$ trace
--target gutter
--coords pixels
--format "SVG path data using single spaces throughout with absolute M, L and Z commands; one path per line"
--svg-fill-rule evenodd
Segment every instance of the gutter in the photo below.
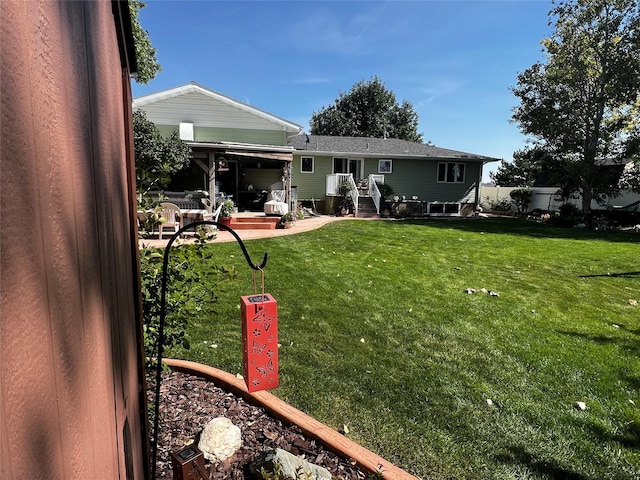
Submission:
M 209 148 L 228 149 L 232 149 L 242 151 L 266 151 L 288 153 L 294 153 L 295 151 L 293 147 L 268 145 L 250 144 L 244 144 L 229 142 L 203 142 L 187 141 L 187 145 L 191 147 Z
M 300 155 L 307 155 L 328 156 L 354 158 L 368 158 L 391 159 L 411 159 L 422 160 L 470 162 L 483 162 L 483 164 L 496 161 L 500 159 L 492 160 L 486 160 L 486 157 L 482 157 L 446 156 L 441 157 L 417 154 L 401 153 L 396 153 L 390 154 L 377 152 L 346 152 L 336 151 L 295 149 L 292 153 Z

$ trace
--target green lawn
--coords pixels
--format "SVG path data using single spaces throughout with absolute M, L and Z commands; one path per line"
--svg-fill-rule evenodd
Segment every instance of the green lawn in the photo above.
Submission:
M 246 242 L 256 262 L 267 252 L 266 289 L 279 301 L 280 387 L 272 393 L 338 430 L 346 424 L 351 438 L 422 479 L 640 479 L 640 307 L 629 300 L 640 300 L 640 237 L 557 228 L 512 219 L 427 220 L 423 221 L 341 221 L 305 234 Z M 191 316 L 188 328 L 191 350 L 176 348 L 167 354 L 207 364 L 235 373 L 241 372 L 239 296 L 253 293 L 252 275 L 236 243 L 210 245 L 217 263 L 236 267 L 240 277 L 218 289 L 214 310 Z M 576 402 L 585 402 L 587 410 L 577 409 Z M 496 296 L 481 292 L 483 288 L 500 293 Z M 467 295 L 467 287 L 478 291 Z

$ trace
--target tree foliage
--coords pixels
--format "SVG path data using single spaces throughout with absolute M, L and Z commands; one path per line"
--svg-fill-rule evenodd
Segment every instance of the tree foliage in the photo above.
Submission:
M 533 136 L 537 144 L 550 154 L 554 160 L 562 163 L 566 174 L 574 178 L 574 187 L 582 196 L 583 213 L 588 215 L 592 198 L 615 193 L 618 188 L 617 181 L 604 188 L 599 181 L 603 160 L 620 162 L 638 152 L 640 145 L 638 130 L 638 116 L 634 114 L 640 89 L 640 18 L 638 2 L 634 0 L 569 0 L 556 3 L 550 13 L 551 23 L 555 22 L 555 29 L 551 36 L 541 41 L 547 58 L 545 63 L 538 62 L 518 75 L 518 85 L 511 90 L 521 102 L 514 110 L 512 120 L 518 124 L 523 133 Z
M 311 134 L 320 135 L 349 136 L 358 136 L 380 138 L 395 138 L 418 142 L 423 142 L 422 134 L 418 133 L 418 116 L 411 103 L 405 100 L 399 105 L 394 93 L 388 90 L 377 76 L 368 81 L 362 80 L 355 84 L 348 93 L 340 93 L 334 104 L 313 113 L 310 123 Z
M 148 31 L 144 30 L 141 25 L 139 19 L 139 11 L 147 5 L 140 0 L 129 0 L 129 4 L 136 55 L 138 69 L 135 79 L 137 83 L 144 84 L 148 84 L 161 70 L 161 66 L 158 62 L 156 56 L 156 50 L 151 43 Z
M 525 189 L 520 189 L 512 190 L 509 194 L 510 197 L 517 209 L 518 213 L 522 213 L 527 212 L 528 207 L 531 201 L 532 191 L 529 189 L 523 188 Z
M 163 189 L 169 184 L 172 175 L 190 164 L 191 148 L 179 138 L 178 132 L 174 131 L 168 138 L 164 138 L 154 123 L 148 120 L 144 112 L 136 110 L 133 114 L 134 145 L 136 172 L 136 179 L 138 192 L 143 194 L 152 189 Z
M 502 160 L 496 171 L 489 174 L 491 179 L 495 184 L 500 186 L 521 187 L 529 187 L 548 183 L 549 170 L 552 166 L 552 158 L 544 149 L 536 147 L 531 147 L 516 151 L 513 155 L 513 161 L 509 162 Z

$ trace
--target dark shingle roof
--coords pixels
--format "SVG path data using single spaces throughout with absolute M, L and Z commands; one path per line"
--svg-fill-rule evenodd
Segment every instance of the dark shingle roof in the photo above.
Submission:
M 435 158 L 458 159 L 481 161 L 498 161 L 499 159 L 437 147 L 432 145 L 391 138 L 345 137 L 313 135 L 303 135 L 289 138 L 288 144 L 296 149 L 296 153 L 301 150 L 315 153 L 346 154 L 364 156 L 379 156 Z

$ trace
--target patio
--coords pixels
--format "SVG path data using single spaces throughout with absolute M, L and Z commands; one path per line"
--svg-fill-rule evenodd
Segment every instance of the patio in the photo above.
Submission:
M 323 216 L 310 217 L 294 222 L 293 227 L 286 229 L 243 229 L 239 234 L 243 240 L 250 240 L 254 239 L 276 237 L 301 233 L 319 228 L 331 222 L 349 219 L 351 217 L 341 217 L 322 215 Z M 165 247 L 171 237 L 167 236 L 161 240 L 157 239 L 157 234 L 150 238 L 139 238 L 139 246 L 156 247 Z M 217 234 L 216 238 L 210 241 L 212 243 L 218 243 L 234 241 L 233 236 L 228 232 L 219 230 Z M 233 214 L 232 218 L 243 218 L 247 219 L 256 218 L 263 218 L 267 217 L 263 214 L 253 212 Z M 195 243 L 194 235 L 189 235 L 180 241 L 184 244 L 190 244 Z

